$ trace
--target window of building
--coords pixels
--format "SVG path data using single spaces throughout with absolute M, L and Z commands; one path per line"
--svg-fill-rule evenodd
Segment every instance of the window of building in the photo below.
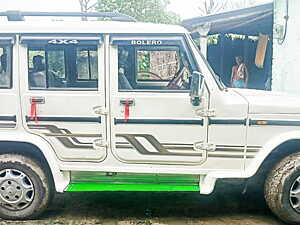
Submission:
M 181 91 L 188 90 L 189 88 L 192 71 L 190 64 L 183 49 L 179 46 L 148 46 L 120 45 L 118 48 L 118 66 L 119 70 L 118 81 L 120 91 L 139 90 L 157 90 L 166 91 L 170 90 L 174 91 L 176 90 Z
M 1 89 L 10 88 L 12 87 L 12 47 L 9 45 L 1 45 L 0 43 L 0 87 Z
M 29 85 L 30 89 L 98 89 L 98 57 L 97 46 L 85 46 L 85 47 L 74 45 L 48 45 L 44 46 L 29 46 L 28 49 Z

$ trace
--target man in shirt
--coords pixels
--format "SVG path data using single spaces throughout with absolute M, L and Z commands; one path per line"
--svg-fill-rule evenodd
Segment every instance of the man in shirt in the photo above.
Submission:
M 40 88 L 46 88 L 46 79 L 45 64 L 43 63 L 44 57 L 41 55 L 35 55 L 33 58 L 33 69 L 29 71 L 30 73 L 30 85 L 31 87 Z
M 0 86 L 2 88 L 9 88 L 10 86 L 10 75 L 7 70 L 7 53 L 6 55 L 5 53 L 0 56 Z
M 249 75 L 248 70 L 246 65 L 243 61 L 243 57 L 241 56 L 237 56 L 236 58 L 235 56 L 236 64 L 238 65 L 234 65 L 232 68 L 231 79 L 231 86 L 234 88 L 246 88 L 248 84 L 248 79 Z

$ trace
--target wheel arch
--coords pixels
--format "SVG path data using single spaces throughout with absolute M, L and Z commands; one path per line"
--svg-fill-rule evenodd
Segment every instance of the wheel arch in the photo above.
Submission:
M 250 177 L 265 173 L 271 169 L 279 162 L 284 158 L 289 155 L 300 151 L 300 132 L 290 132 L 292 133 L 287 133 L 274 138 L 268 142 L 266 144 L 257 156 L 246 170 L 245 172 L 246 176 L 244 177 Z
M 255 174 L 255 175 L 264 173 L 269 171 L 278 163 L 284 158 L 287 157 L 287 156 L 297 152 L 300 152 L 300 138 L 298 139 L 292 139 L 278 145 L 265 159 L 257 170 Z
M 6 135 L 5 139 L 1 138 L 0 141 L 0 154 L 18 154 L 23 155 L 29 157 L 33 159 L 40 164 L 41 168 L 45 170 L 55 187 L 56 192 L 63 192 L 65 188 L 69 183 L 70 178 L 68 173 L 61 171 L 58 164 L 59 162 L 55 154 L 53 149 L 48 142 L 41 138 L 35 135 L 21 135 L 19 136 L 14 134 L 15 137 L 18 136 L 17 140 L 9 135 Z

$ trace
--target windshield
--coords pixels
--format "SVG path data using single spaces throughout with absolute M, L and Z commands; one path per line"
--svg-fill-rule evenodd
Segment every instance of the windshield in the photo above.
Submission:
M 201 56 L 202 60 L 205 64 L 208 69 L 213 76 L 213 77 L 217 84 L 220 89 L 223 90 L 227 88 L 225 84 L 221 81 L 220 77 L 216 74 L 215 73 L 205 58 L 200 51 L 198 47 L 194 41 L 191 37 L 190 35 L 187 35 L 189 40 L 190 40 L 191 43 L 193 43 L 193 45 L 196 50 L 199 54 Z

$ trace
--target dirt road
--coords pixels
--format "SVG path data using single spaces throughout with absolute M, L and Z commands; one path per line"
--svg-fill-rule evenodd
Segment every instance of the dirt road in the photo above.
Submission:
M 284 224 L 274 217 L 266 207 L 262 195 L 258 190 L 248 189 L 248 193 L 242 195 L 243 187 L 242 183 L 227 181 L 218 183 L 216 191 L 214 194 L 207 196 L 200 195 L 197 193 L 157 193 L 132 192 L 78 193 L 70 193 L 56 196 L 51 208 L 46 212 L 40 220 L 30 221 L 6 221 L 0 220 L 0 225 L 41 225 L 45 224 L 58 225 L 116 225 L 161 225 L 165 224 L 178 225 L 265 225 L 280 225 Z

